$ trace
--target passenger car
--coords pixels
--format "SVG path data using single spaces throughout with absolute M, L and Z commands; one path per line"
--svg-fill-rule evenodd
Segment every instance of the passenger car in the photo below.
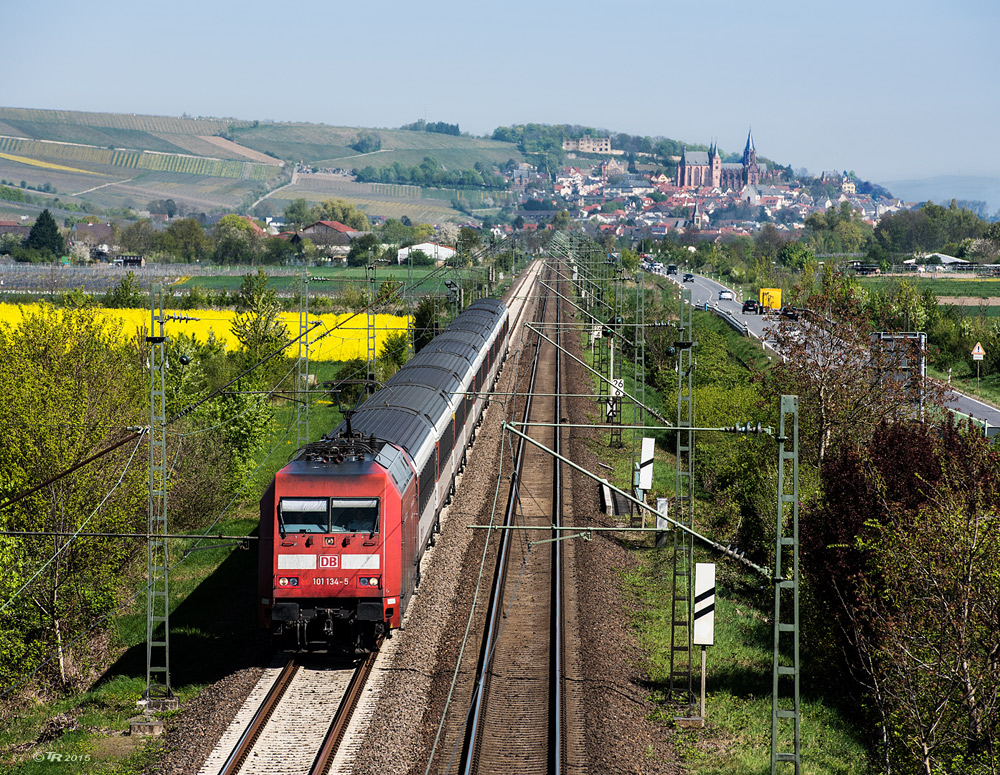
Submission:
M 750 298 L 743 301 L 742 312 L 745 313 L 758 314 L 760 310 L 759 309 L 759 305 L 756 299 Z
M 258 582 L 260 620 L 262 627 L 292 636 L 296 646 L 325 641 L 331 646 L 360 655 L 373 649 L 378 637 L 400 627 L 402 615 L 420 579 L 420 559 L 439 529 L 439 515 L 449 497 L 506 352 L 509 320 L 506 304 L 493 298 L 474 302 L 357 409 L 345 412 L 345 421 L 319 441 L 304 446 L 275 476 L 261 500 Z
M 683 282 L 693 282 L 694 280 L 694 275 L 690 273 L 685 273 L 682 278 Z
M 732 291 L 727 290 L 723 290 L 719 292 L 718 297 L 719 300 L 734 300 L 735 297 Z
M 778 314 L 782 317 L 790 320 L 797 321 L 799 318 L 799 313 L 797 309 L 791 306 L 785 306 L 780 309 Z

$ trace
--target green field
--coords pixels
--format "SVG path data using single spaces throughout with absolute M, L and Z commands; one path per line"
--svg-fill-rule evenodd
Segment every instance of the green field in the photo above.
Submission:
M 934 277 L 909 275 L 897 277 L 872 277 L 858 278 L 860 285 L 869 288 L 883 290 L 904 281 L 913 286 L 920 292 L 929 289 L 939 296 L 962 296 L 983 298 L 1000 297 L 1000 278 L 946 277 L 948 276 Z

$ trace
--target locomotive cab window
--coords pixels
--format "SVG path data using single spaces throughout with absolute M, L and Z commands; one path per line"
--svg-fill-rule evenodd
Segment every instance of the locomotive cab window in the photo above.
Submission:
M 282 533 L 329 533 L 329 502 L 327 498 L 315 499 L 297 499 L 281 498 L 278 514 L 280 528 Z
M 331 532 L 370 533 L 376 533 L 379 529 L 379 500 L 375 498 L 335 498 L 330 500 L 331 514 Z

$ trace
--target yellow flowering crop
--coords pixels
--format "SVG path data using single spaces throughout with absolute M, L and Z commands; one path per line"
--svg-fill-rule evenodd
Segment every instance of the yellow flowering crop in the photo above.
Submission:
M 322 323 L 310 335 L 310 340 L 321 339 L 309 349 L 310 360 L 336 361 L 367 357 L 367 314 L 336 314 L 310 315 L 310 319 Z M 166 324 L 167 336 L 190 335 L 204 342 L 211 332 L 229 350 L 238 349 L 239 344 L 231 330 L 231 324 L 237 313 L 226 310 L 187 310 L 167 312 L 199 319 L 195 321 L 170 320 Z M 139 329 L 149 330 L 151 319 L 150 310 L 100 308 L 97 314 L 110 320 L 119 320 L 122 339 L 132 339 Z M 380 351 L 387 336 L 406 331 L 410 322 L 407 316 L 375 315 L 376 351 Z M 22 317 L 20 305 L 0 304 L 0 322 L 14 326 L 20 324 Z M 283 312 L 281 316 L 292 338 L 299 335 L 299 314 Z M 286 355 L 298 356 L 298 343 L 287 348 Z M 27 312 L 37 311 L 38 304 L 21 305 Z
M 9 160 L 33 166 L 49 169 L 74 172 L 93 175 L 100 174 L 94 172 L 71 167 L 42 161 L 29 158 L 4 153 L 0 153 L 0 157 Z

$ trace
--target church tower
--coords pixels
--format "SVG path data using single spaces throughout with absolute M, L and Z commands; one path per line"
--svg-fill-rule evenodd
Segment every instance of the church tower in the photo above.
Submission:
M 757 159 L 756 152 L 752 136 L 752 129 L 748 131 L 747 143 L 744 150 L 742 163 L 744 183 L 748 185 L 757 185 L 761 179 L 761 173 L 757 163 Z
M 711 181 L 711 186 L 715 188 L 721 188 L 722 176 L 721 155 L 718 149 L 717 143 L 713 143 L 710 147 L 709 154 Z

